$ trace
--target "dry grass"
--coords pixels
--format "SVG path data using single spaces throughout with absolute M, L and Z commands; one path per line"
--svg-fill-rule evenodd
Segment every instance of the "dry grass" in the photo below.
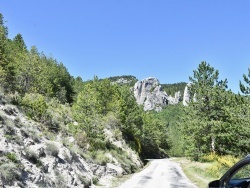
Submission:
M 173 158 L 173 162 L 174 161 L 180 164 L 183 170 L 186 175 L 198 188 L 202 188 L 207 187 L 208 183 L 213 180 L 220 178 L 218 177 L 210 177 L 212 176 L 208 175 L 207 170 L 208 169 L 212 166 L 212 163 L 208 162 L 204 163 L 192 161 L 185 158 Z

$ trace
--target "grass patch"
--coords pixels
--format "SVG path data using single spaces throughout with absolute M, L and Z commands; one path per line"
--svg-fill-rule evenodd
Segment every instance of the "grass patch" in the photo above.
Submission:
M 16 153 L 7 153 L 6 156 L 11 162 L 16 163 L 18 162 L 17 157 L 15 154 Z
M 221 177 L 216 177 L 210 176 L 212 175 L 208 173 L 208 169 L 214 164 L 211 162 L 197 162 L 189 160 L 185 158 L 173 158 L 172 160 L 180 164 L 183 170 L 186 175 L 198 188 L 202 188 L 207 187 L 208 183 L 213 180 L 218 179 Z
M 18 169 L 15 164 L 11 163 L 5 163 L 0 166 L 0 172 L 1 172 L 0 176 L 3 183 L 9 185 L 13 185 L 13 182 L 18 179 L 20 179 L 20 173 Z

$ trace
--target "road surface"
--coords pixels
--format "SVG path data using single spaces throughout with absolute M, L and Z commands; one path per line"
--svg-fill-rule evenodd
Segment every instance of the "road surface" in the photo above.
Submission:
M 158 159 L 156 160 L 152 160 L 150 164 L 150 165 L 140 172 L 132 176 L 132 178 L 128 180 L 118 188 L 196 188 L 185 175 L 182 170 L 180 166 L 175 162 L 174 162 L 169 159 Z

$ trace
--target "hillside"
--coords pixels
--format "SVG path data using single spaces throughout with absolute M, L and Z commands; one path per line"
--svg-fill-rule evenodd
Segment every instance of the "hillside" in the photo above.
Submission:
M 63 64 L 55 59 L 41 52 L 34 46 L 28 49 L 20 33 L 12 39 L 8 39 L 8 29 L 4 24 L 3 17 L 0 13 L 0 137 L 1 150 L 0 154 L 1 184 L 5 186 L 38 187 L 81 187 L 104 182 L 110 178 L 106 176 L 119 176 L 131 173 L 142 167 L 142 161 L 146 158 L 158 158 L 166 156 L 166 150 L 169 146 L 166 142 L 166 134 L 160 131 L 167 128 L 163 125 L 155 124 L 152 118 L 145 113 L 137 104 L 129 85 L 116 84 L 108 79 L 100 80 L 96 77 L 86 82 L 79 77 L 74 78 Z M 134 77 L 128 76 L 134 81 Z
M 104 151 L 99 150 L 95 152 L 82 149 L 79 145 L 79 141 L 85 138 L 75 137 L 67 130 L 54 133 L 44 127 L 41 123 L 33 121 L 23 114 L 16 106 L 9 104 L 5 96 L 1 94 L 0 107 L 0 117 L 1 121 L 0 126 L 0 173 L 1 177 L 0 182 L 1 186 L 10 187 L 14 186 L 19 187 L 87 187 L 98 182 L 100 184 L 108 178 L 119 176 L 130 173 L 134 170 L 141 167 L 142 164 L 136 153 L 128 147 L 123 139 L 119 139 L 113 134 L 114 130 L 107 128 L 111 125 L 107 122 L 105 130 L 105 139 L 110 148 Z

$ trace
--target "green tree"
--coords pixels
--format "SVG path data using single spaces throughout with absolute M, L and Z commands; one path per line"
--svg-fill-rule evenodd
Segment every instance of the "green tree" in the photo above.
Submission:
M 197 70 L 194 70 L 194 76 L 189 78 L 191 82 L 190 89 L 191 93 L 194 97 L 194 100 L 191 101 L 186 109 L 186 115 L 184 120 L 185 124 L 184 130 L 186 142 L 186 150 L 189 154 L 193 154 L 197 160 L 201 154 L 202 155 L 206 153 L 218 151 L 216 136 L 218 132 L 217 128 L 221 126 L 222 123 L 227 122 L 228 115 L 224 108 L 228 103 L 226 90 L 227 86 L 227 80 L 219 80 L 219 71 L 215 69 L 205 62 L 200 63 Z
M 248 74 L 246 75 L 247 74 L 243 74 L 243 78 L 244 82 L 248 85 L 244 85 L 242 81 L 240 81 L 240 89 L 243 94 L 249 95 L 250 93 L 250 70 L 248 67 Z
M 10 73 L 9 68 L 10 70 L 9 63 L 9 58 L 8 43 L 7 34 L 8 36 L 8 31 L 7 27 L 4 26 L 4 19 L 2 14 L 0 12 L 0 78 L 1 86 L 5 89 L 3 90 L 7 90 L 8 86 L 8 78 L 10 75 Z
M 13 42 L 15 46 L 18 50 L 19 51 L 23 51 L 27 52 L 27 47 L 25 43 L 21 34 L 18 34 L 14 37 Z
M 111 104 L 113 103 L 114 89 L 115 86 L 111 84 L 108 80 L 100 80 L 96 77 L 91 81 L 84 85 L 81 92 L 79 93 L 76 101 L 73 105 L 73 110 L 75 119 L 79 122 L 79 126 L 77 128 L 77 132 L 83 131 L 86 132 L 88 139 L 93 141 L 92 142 L 96 150 L 96 146 L 95 144 L 97 140 L 104 140 L 103 129 L 103 125 L 101 122 L 101 118 L 108 114 L 108 112 L 112 112 Z

